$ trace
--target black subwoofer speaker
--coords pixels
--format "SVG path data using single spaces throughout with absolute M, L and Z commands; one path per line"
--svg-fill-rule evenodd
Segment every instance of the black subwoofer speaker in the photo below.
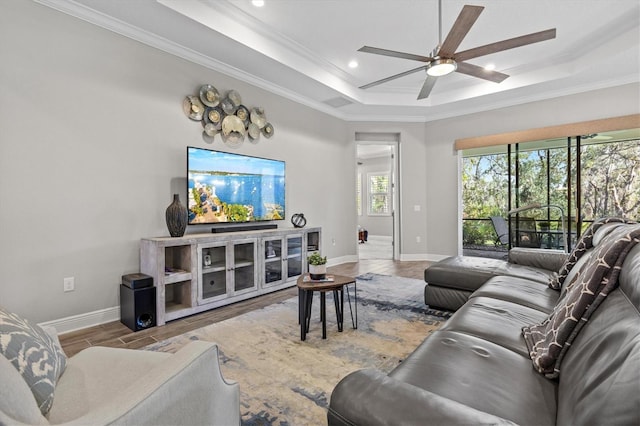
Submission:
M 124 284 L 120 285 L 120 300 L 121 322 L 134 331 L 138 331 L 156 326 L 156 287 L 150 287 L 137 289 L 133 289 Z

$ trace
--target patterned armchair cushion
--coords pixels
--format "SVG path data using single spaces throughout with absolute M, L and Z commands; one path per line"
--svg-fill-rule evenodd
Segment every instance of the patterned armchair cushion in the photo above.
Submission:
M 66 367 L 66 357 L 58 341 L 47 333 L 40 327 L 0 307 L 0 353 L 11 362 L 14 367 L 18 370 L 30 388 L 43 415 L 47 414 L 51 407 L 56 383 Z

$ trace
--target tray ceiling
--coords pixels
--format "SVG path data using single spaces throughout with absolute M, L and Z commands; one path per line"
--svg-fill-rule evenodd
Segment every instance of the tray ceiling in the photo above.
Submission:
M 428 56 L 438 42 L 438 0 L 266 0 L 263 7 L 255 7 L 250 0 L 149 0 L 123 1 L 89 0 L 35 0 L 41 3 L 252 84 L 316 109 L 346 120 L 427 121 L 640 81 L 640 3 L 636 0 L 601 1 L 597 0 L 483 0 L 476 1 L 444 0 L 442 8 L 442 33 L 446 34 L 465 4 L 484 6 L 484 10 L 461 45 L 462 50 L 550 28 L 558 28 L 555 39 L 494 54 L 468 61 L 478 66 L 495 65 L 496 70 L 511 76 L 498 84 L 456 73 L 440 78 L 428 99 L 415 99 L 425 76 L 420 72 L 365 90 L 357 87 L 417 67 L 418 62 L 357 52 L 363 44 Z M 358 68 L 350 68 L 348 63 L 358 61 Z

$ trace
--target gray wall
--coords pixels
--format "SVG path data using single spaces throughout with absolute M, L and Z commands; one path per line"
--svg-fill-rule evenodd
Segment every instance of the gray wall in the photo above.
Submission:
M 634 84 L 444 120 L 422 123 L 368 122 L 347 123 L 216 72 L 175 57 L 32 2 L 3 0 L 0 4 L 0 234 L 2 241 L 0 248 L 0 304 L 37 322 L 53 320 L 118 306 L 118 286 L 121 275 L 139 270 L 139 238 L 168 235 L 163 214 L 174 193 L 180 193 L 185 201 L 185 146 L 190 145 L 227 150 L 218 138 L 212 146 L 202 142 L 199 124 L 186 119 L 180 107 L 184 96 L 193 93 L 202 83 L 210 83 L 222 90 L 237 89 L 248 106 L 263 106 L 275 129 L 275 136 L 255 144 L 245 143 L 237 152 L 287 161 L 287 220 L 279 226 L 287 226 L 292 213 L 304 212 L 310 226 L 323 226 L 324 252 L 335 262 L 353 259 L 357 256 L 355 194 L 355 133 L 362 132 L 399 133 L 400 251 L 402 260 L 435 258 L 459 252 L 459 222 L 458 157 L 452 148 L 455 139 L 636 113 L 640 112 L 639 86 Z M 63 277 L 75 276 L 76 292 L 62 293 Z
M 0 1 L 0 203 L 0 271 L 0 304 L 38 322 L 47 321 L 118 306 L 121 275 L 139 270 L 139 238 L 168 235 L 163 215 L 175 192 L 186 202 L 186 145 L 205 147 L 285 160 L 287 176 L 287 218 L 279 227 L 289 227 L 291 214 L 304 211 L 309 226 L 323 226 L 324 250 L 331 260 L 356 254 L 356 215 L 343 212 L 355 212 L 354 175 L 355 152 L 344 122 L 259 89 L 32 2 Z M 182 111 L 182 100 L 204 83 L 211 83 L 221 90 L 237 89 L 247 106 L 263 106 L 276 131 L 272 139 L 261 138 L 258 144 L 247 143 L 235 150 L 227 148 L 218 137 L 211 146 L 201 139 L 201 124 L 189 120 Z M 76 291 L 63 294 L 63 277 L 75 277 Z M 194 230 L 209 233 L 209 226 Z

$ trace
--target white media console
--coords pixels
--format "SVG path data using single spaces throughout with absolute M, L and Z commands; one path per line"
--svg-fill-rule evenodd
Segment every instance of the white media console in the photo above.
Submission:
M 145 238 L 141 240 L 140 253 L 140 271 L 152 277 L 156 287 L 157 325 L 163 325 L 169 321 L 260 295 L 296 285 L 297 278 L 307 271 L 307 256 L 315 251 L 321 252 L 321 228 L 281 228 L 275 229 L 245 231 L 224 233 L 193 234 L 180 237 Z

